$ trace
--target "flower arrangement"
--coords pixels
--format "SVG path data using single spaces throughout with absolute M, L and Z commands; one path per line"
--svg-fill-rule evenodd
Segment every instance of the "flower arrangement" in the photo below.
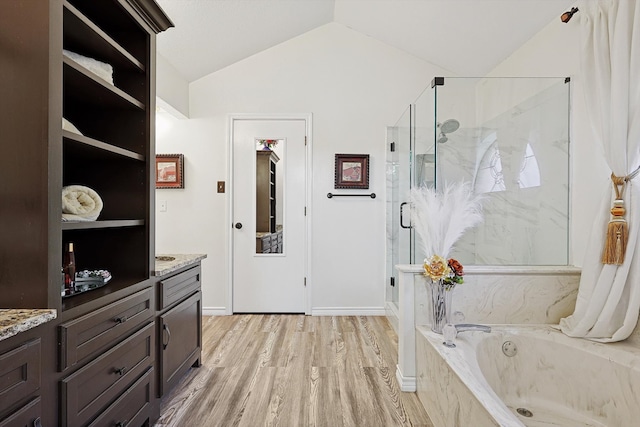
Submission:
M 442 192 L 437 192 L 434 188 L 424 187 L 415 188 L 411 190 L 411 201 L 412 205 L 411 214 L 414 227 L 421 241 L 422 248 L 427 256 L 424 261 L 423 267 L 425 276 L 431 279 L 431 328 L 434 332 L 442 334 L 444 325 L 450 323 L 452 290 L 458 284 L 463 283 L 464 270 L 462 264 L 454 258 L 446 259 L 453 246 L 466 230 L 482 222 L 481 196 L 474 194 L 469 183 L 457 183 L 445 186 Z
M 424 266 L 425 276 L 430 278 L 432 282 L 441 281 L 446 286 L 453 286 L 464 283 L 464 270 L 462 264 L 455 259 L 451 258 L 446 261 L 443 257 L 436 255 L 432 255 L 429 259 L 425 259 Z
M 264 146 L 263 147 L 271 149 L 277 145 L 278 144 L 278 140 L 276 139 L 261 139 L 257 141 Z
M 424 262 L 425 270 L 425 276 L 430 277 L 432 281 L 445 280 L 450 284 L 462 283 L 463 269 L 462 265 L 455 259 L 446 260 L 449 253 L 453 248 L 458 239 L 469 229 L 479 224 L 482 220 L 481 196 L 474 194 L 469 183 L 459 182 L 448 185 L 440 192 L 430 187 L 420 187 L 412 189 L 410 194 L 412 207 L 411 211 L 412 221 L 419 237 L 422 248 L 427 257 Z

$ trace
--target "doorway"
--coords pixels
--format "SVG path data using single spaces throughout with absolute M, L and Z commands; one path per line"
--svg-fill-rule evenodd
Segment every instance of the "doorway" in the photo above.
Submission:
M 310 116 L 235 116 L 230 118 L 230 149 L 231 181 L 230 216 L 232 223 L 230 242 L 231 265 L 229 295 L 231 313 L 308 313 L 310 305 L 308 299 L 310 281 L 307 276 L 310 208 L 308 203 L 310 167 Z

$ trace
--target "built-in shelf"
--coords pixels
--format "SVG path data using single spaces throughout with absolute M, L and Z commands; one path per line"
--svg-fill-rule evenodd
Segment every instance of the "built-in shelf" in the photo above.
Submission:
M 101 287 L 75 295 L 68 296 L 62 299 L 62 310 L 63 312 L 83 305 L 94 300 L 112 293 L 126 289 L 133 285 L 144 281 L 145 277 L 128 277 L 118 276 L 118 272 L 110 270 L 113 276 L 110 282 Z
M 144 72 L 145 66 L 126 50 L 67 1 L 64 1 L 64 42 L 65 48 L 80 54 L 87 55 L 93 58 L 106 62 L 115 67 L 119 67 Z
M 101 141 L 85 136 L 69 131 L 63 130 L 63 136 L 65 143 L 75 146 L 75 149 L 84 150 L 85 158 L 91 158 L 100 155 L 99 153 L 105 153 L 141 161 L 145 161 L 145 156 Z M 96 152 L 96 154 L 92 155 L 92 151 Z
M 77 98 L 80 102 L 100 105 L 104 107 L 129 109 L 133 108 L 141 110 L 145 110 L 145 105 L 119 88 L 107 82 L 68 57 L 63 57 L 64 69 L 64 80 L 65 94 L 69 94 Z
M 145 224 L 144 220 L 135 220 L 115 220 L 93 221 L 62 221 L 61 226 L 62 230 L 72 230 L 95 229 L 118 228 L 143 226 Z

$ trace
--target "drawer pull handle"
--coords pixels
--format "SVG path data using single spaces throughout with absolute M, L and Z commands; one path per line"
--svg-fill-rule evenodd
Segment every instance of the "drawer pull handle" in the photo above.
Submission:
M 41 420 L 41 418 L 40 417 L 36 418 L 33 422 L 33 427 L 42 427 Z
M 166 333 L 167 338 L 165 343 L 164 339 L 164 335 L 163 338 L 163 350 L 166 349 L 169 344 L 171 336 L 170 330 L 167 324 L 163 324 L 163 330 L 167 332 Z
M 128 421 L 126 420 L 118 422 L 115 425 L 115 427 L 126 427 L 128 423 Z
M 115 368 L 114 371 L 117 375 L 122 376 L 127 372 L 127 368 L 125 367 L 121 367 L 123 368 Z
M 125 316 L 122 316 L 114 318 L 114 322 L 118 324 L 126 323 L 125 322 L 129 319 Z

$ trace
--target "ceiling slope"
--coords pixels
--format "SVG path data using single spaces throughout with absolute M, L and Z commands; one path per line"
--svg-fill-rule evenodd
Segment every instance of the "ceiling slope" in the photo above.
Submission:
M 545 26 L 573 4 L 575 0 L 156 0 L 177 26 L 158 35 L 158 50 L 182 75 L 188 81 L 193 81 L 327 23 L 336 22 L 446 69 L 460 76 L 484 76 Z

